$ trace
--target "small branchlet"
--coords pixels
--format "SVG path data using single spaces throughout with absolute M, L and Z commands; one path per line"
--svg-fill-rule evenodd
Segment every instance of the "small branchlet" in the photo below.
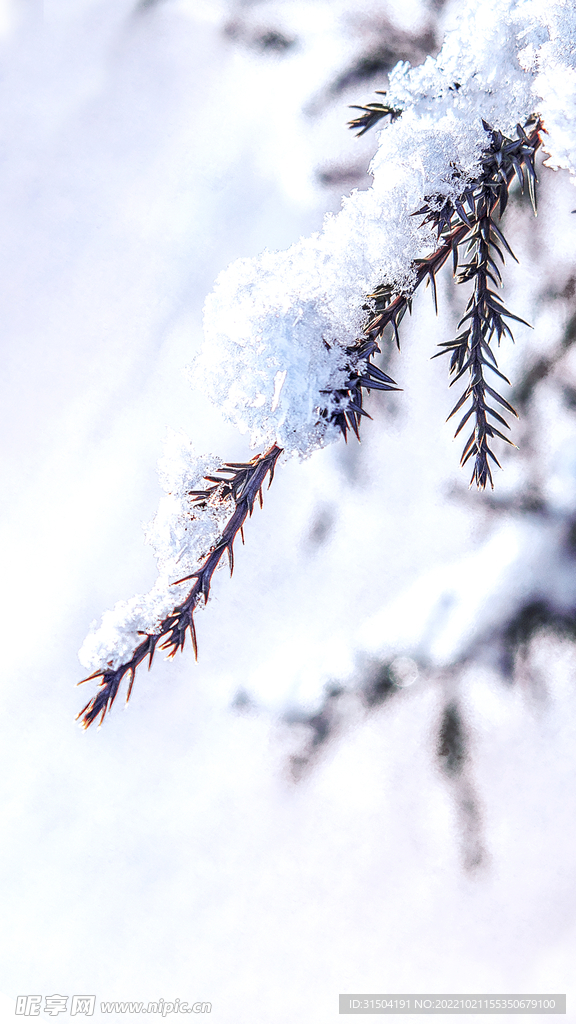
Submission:
M 501 413 L 487 403 L 490 399 L 509 413 L 516 415 L 515 409 L 484 379 L 488 369 L 509 384 L 507 378 L 499 371 L 491 343 L 495 336 L 499 344 L 504 335 L 514 338 L 506 320 L 525 321 L 506 309 L 494 289 L 501 287 L 502 277 L 495 256 L 504 264 L 504 251 L 516 259 L 501 230 L 494 221 L 505 211 L 511 184 L 516 177 L 522 189 L 527 185 L 533 208 L 536 215 L 536 190 L 535 155 L 541 143 L 540 133 L 543 129 L 540 120 L 533 119 L 524 127 L 517 125 L 517 139 L 509 139 L 483 122 L 490 139 L 483 162 L 483 169 L 478 179 L 466 184 L 457 200 L 428 197 L 425 203 L 413 216 L 424 216 L 423 224 L 431 224 L 436 231 L 440 244 L 429 256 L 415 262 L 416 282 L 409 293 L 395 292 L 391 285 L 384 283 L 371 296 L 373 313 L 365 327 L 365 337 L 374 344 L 390 324 L 399 348 L 399 325 L 406 312 L 410 311 L 413 292 L 425 281 L 431 285 L 437 311 L 436 275 L 452 254 L 453 271 L 458 283 L 473 283 L 473 292 L 459 326 L 468 325 L 455 339 L 441 344 L 441 354 L 449 352 L 452 384 L 468 373 L 469 382 L 462 396 L 450 414 L 449 419 L 471 401 L 456 430 L 456 436 L 473 416 L 474 428 L 464 447 L 462 464 L 475 459 L 471 481 L 481 489 L 493 484 L 489 460 L 500 465 L 490 446 L 492 438 L 497 437 L 512 444 L 498 427 L 510 428 Z M 465 246 L 464 262 L 460 262 L 459 248 Z
M 130 697 L 137 667 L 147 658 L 149 669 L 157 647 L 168 652 L 169 659 L 184 647 L 188 630 L 196 657 L 197 647 L 194 612 L 208 600 L 213 575 L 223 556 L 227 553 L 231 574 L 233 570 L 233 544 L 239 532 L 243 538 L 243 527 L 246 519 L 251 516 L 257 497 L 262 507 L 263 501 L 262 487 L 269 476 L 268 487 L 272 481 L 276 463 L 283 449 L 275 445 L 265 453 L 256 457 L 247 463 L 226 463 L 215 476 L 205 477 L 209 486 L 202 490 L 190 492 L 193 505 L 201 507 L 219 488 L 222 500 L 232 497 L 235 508 L 218 541 L 196 572 L 174 582 L 178 584 L 190 580 L 194 581 L 187 596 L 160 624 L 157 632 L 147 634 L 128 661 L 117 667 L 98 670 L 81 682 L 100 679 L 99 690 L 77 716 L 86 729 L 100 715 L 100 724 L 113 705 L 124 677 L 130 677 L 126 702 Z
M 364 105 L 366 106 L 351 105 L 350 109 L 363 111 L 362 115 L 353 119 L 348 122 L 349 129 L 360 129 L 357 133 L 357 137 L 361 137 L 382 119 L 386 117 L 390 118 L 390 124 L 402 115 L 402 110 L 381 102 L 375 102 Z M 376 93 L 384 96 L 387 92 L 380 90 L 376 90 Z

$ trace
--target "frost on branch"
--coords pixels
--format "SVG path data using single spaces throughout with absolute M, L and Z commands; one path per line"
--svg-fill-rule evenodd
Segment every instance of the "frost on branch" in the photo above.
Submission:
M 234 508 L 233 499 L 222 495 L 222 486 L 200 509 L 194 502 L 193 491 L 200 487 L 204 478 L 213 474 L 221 467 L 223 461 L 213 456 L 197 456 L 191 444 L 182 433 L 171 432 L 167 440 L 163 457 L 159 464 L 159 477 L 166 496 L 160 499 L 157 515 L 146 530 L 146 540 L 152 547 L 158 563 L 158 580 L 150 592 L 119 603 L 104 614 L 100 628 L 88 635 L 80 652 L 80 661 L 87 670 L 95 671 L 103 667 L 116 669 L 131 656 L 144 634 L 153 634 L 189 588 L 182 585 L 174 586 L 174 581 L 197 570 L 205 556 L 212 550 Z
M 458 280 L 474 287 L 460 324 L 464 331 L 441 347 L 449 354 L 453 382 L 466 378 L 465 390 L 452 412 L 462 415 L 457 434 L 468 422 L 473 430 L 464 447 L 463 462 L 473 459 L 472 479 L 481 487 L 492 482 L 489 460 L 498 462 L 491 445 L 509 427 L 501 412 L 515 412 L 494 387 L 491 373 L 501 378 L 490 343 L 511 334 L 507 319 L 523 319 L 505 309 L 497 295 L 507 243 L 495 221 L 504 209 L 513 177 L 528 188 L 535 207 L 535 155 L 545 130 L 548 164 L 576 172 L 576 13 L 572 2 L 533 0 L 473 0 L 458 11 L 458 26 L 448 35 L 439 56 L 414 69 L 402 62 L 391 74 L 386 103 L 369 103 L 351 125 L 362 130 L 385 123 L 372 165 L 373 187 L 345 198 L 340 214 L 327 216 L 322 231 L 282 252 L 238 261 L 221 274 L 205 308 L 205 345 L 191 368 L 192 382 L 210 397 L 263 454 L 242 465 L 192 457 L 187 440 L 173 440 L 164 469 L 166 495 L 149 534 L 159 562 L 159 580 L 149 594 L 115 606 L 82 648 L 82 661 L 100 681 L 99 690 L 81 713 L 86 726 L 110 709 L 124 675 L 130 677 L 129 695 L 137 666 L 159 646 L 173 654 L 184 645 L 187 630 L 196 649 L 194 612 L 208 597 L 212 575 L 226 553 L 232 565 L 232 546 L 282 451 L 302 457 L 360 427 L 364 390 L 393 390 L 396 384 L 375 362 L 382 333 L 389 325 L 395 333 L 417 287 L 426 280 L 434 287 L 436 274 L 451 255 Z
M 89 666 L 95 662 L 99 665 L 88 679 L 100 679 L 99 690 L 79 714 L 87 728 L 99 715 L 101 720 L 114 702 L 124 676 L 129 675 L 128 700 L 138 666 L 146 657 L 150 668 L 157 646 L 172 656 L 184 647 L 188 632 L 196 654 L 197 648 L 194 614 L 208 600 L 213 574 L 227 554 L 231 574 L 233 569 L 233 548 L 238 532 L 243 538 L 243 527 L 247 517 L 251 515 L 257 498 L 263 503 L 263 486 L 267 477 L 270 486 L 281 449 L 274 445 L 270 450 L 247 463 L 227 463 L 198 481 L 199 463 L 181 448 L 184 458 L 169 466 L 168 484 L 176 487 L 174 515 L 165 519 L 161 512 L 153 524 L 154 531 L 152 543 L 156 545 L 160 569 L 169 573 L 161 576 L 150 594 L 119 605 L 105 616 L 101 628 L 88 639 L 81 653 Z M 169 569 L 173 566 L 188 570 L 185 575 L 171 582 Z M 188 535 L 188 519 L 199 520 L 199 530 Z M 184 585 L 186 594 L 178 600 L 178 588 Z M 190 483 L 202 482 L 205 486 L 189 488 Z M 103 667 L 104 658 L 112 653 Z M 186 466 L 186 454 L 191 462 Z

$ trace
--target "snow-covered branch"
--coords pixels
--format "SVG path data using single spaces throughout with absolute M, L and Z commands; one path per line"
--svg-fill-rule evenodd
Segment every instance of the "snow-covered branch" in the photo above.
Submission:
M 304 457 L 352 430 L 359 435 L 364 390 L 395 390 L 395 381 L 373 361 L 379 352 L 378 340 L 390 324 L 395 334 L 418 286 L 427 280 L 434 287 L 436 274 L 452 254 L 457 279 L 474 287 L 461 324 L 467 325 L 454 341 L 445 342 L 454 382 L 468 372 L 470 381 L 452 414 L 468 404 L 456 433 L 472 418 L 474 428 L 464 447 L 463 462 L 474 459 L 473 480 L 481 487 L 493 482 L 488 460 L 498 461 L 490 445 L 509 425 L 488 400 L 513 413 L 511 405 L 485 379 L 486 369 L 501 375 L 489 342 L 511 334 L 506 318 L 522 319 L 506 310 L 495 293 L 502 280 L 494 255 L 510 249 L 495 218 L 503 213 L 514 177 L 528 186 L 535 206 L 535 154 L 542 141 L 550 166 L 576 171 L 576 15 L 571 3 L 536 0 L 470 0 L 438 56 L 413 69 L 403 62 L 391 72 L 386 102 L 368 104 L 352 123 L 362 131 L 386 120 L 372 165 L 373 187 L 345 198 L 340 214 L 327 216 L 322 231 L 284 250 L 238 261 L 221 274 L 205 306 L 205 345 L 189 371 L 193 385 L 202 389 L 263 454 L 243 466 L 191 459 L 181 443 L 180 464 L 154 528 L 160 563 L 160 580 L 149 596 L 118 605 L 85 643 L 80 658 L 102 685 L 83 711 L 85 725 L 108 710 L 126 673 L 133 683 L 136 667 L 160 645 L 175 653 L 189 629 L 195 646 L 193 610 L 208 597 L 212 573 L 253 507 L 256 494 L 282 451 Z M 188 594 L 177 590 L 191 577 L 196 581 Z

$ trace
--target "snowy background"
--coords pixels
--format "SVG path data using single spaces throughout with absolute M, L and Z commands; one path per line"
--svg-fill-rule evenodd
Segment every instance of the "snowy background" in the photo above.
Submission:
M 3 465 L 3 790 L 1 1012 L 11 1021 L 16 994 L 95 993 L 99 1000 L 208 1000 L 224 1024 L 337 1021 L 339 992 L 566 992 L 574 1021 L 576 938 L 576 690 L 576 256 L 574 187 L 562 172 L 540 170 L 540 216 L 516 193 L 505 226 L 522 265 L 506 267 L 507 305 L 532 322 L 501 355 L 522 417 L 492 496 L 469 492 L 446 416 L 453 404 L 444 361 L 428 357 L 450 335 L 462 303 L 447 275 L 440 283 L 440 317 L 424 291 L 404 329 L 402 354 L 384 353 L 402 394 L 372 395 L 362 443 L 339 444 L 282 466 L 236 553 L 235 578 L 217 574 L 209 607 L 198 614 L 199 662 L 190 651 L 139 674 L 126 712 L 120 698 L 103 727 L 83 733 L 73 719 L 94 689 L 73 686 L 83 674 L 76 655 L 90 624 L 117 601 L 150 588 L 156 569 L 140 528 L 154 516 L 159 495 L 156 467 L 168 430 L 183 430 L 199 450 L 236 461 L 251 456 L 246 440 L 188 383 L 184 371 L 202 342 L 202 307 L 217 275 L 233 259 L 285 247 L 316 229 L 352 187 L 366 188 L 375 135 L 356 140 L 346 127 L 348 104 L 368 102 L 400 58 L 416 63 L 437 50 L 458 5 L 350 0 L 242 3 L 195 0 L 63 0 L 0 4 L 1 274 Z

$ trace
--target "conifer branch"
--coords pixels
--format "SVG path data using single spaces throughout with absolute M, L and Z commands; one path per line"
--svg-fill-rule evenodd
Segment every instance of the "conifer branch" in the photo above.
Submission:
M 506 320 L 526 321 L 505 309 L 494 289 L 500 287 L 502 279 L 495 255 L 504 263 L 504 250 L 516 259 L 495 219 L 502 216 L 507 204 L 510 186 L 516 176 L 522 189 L 527 185 L 533 209 L 536 215 L 536 190 L 535 155 L 541 143 L 542 122 L 532 118 L 524 128 L 517 124 L 517 139 L 509 139 L 483 121 L 490 140 L 478 179 L 467 184 L 456 201 L 431 195 L 413 216 L 424 216 L 423 224 L 431 223 L 441 244 L 428 256 L 415 262 L 416 281 L 409 293 L 395 291 L 391 285 L 383 282 L 369 298 L 373 304 L 373 312 L 365 327 L 365 338 L 346 351 L 368 355 L 368 370 L 354 382 L 352 375 L 347 391 L 333 392 L 343 406 L 330 414 L 331 421 L 338 423 L 345 437 L 350 426 L 358 436 L 361 416 L 366 414 L 362 407 L 362 386 L 394 390 L 392 378 L 386 378 L 386 384 L 374 381 L 376 368 L 369 360 L 379 349 L 377 341 L 390 324 L 399 349 L 399 324 L 411 306 L 413 294 L 424 281 L 430 283 L 437 311 L 436 275 L 452 254 L 454 274 L 458 283 L 473 282 L 474 289 L 459 326 L 468 325 L 456 339 L 441 344 L 441 353 L 451 353 L 450 370 L 454 384 L 467 373 L 470 378 L 466 390 L 450 414 L 449 419 L 471 400 L 456 430 L 456 437 L 472 416 L 475 428 L 463 447 L 462 465 L 475 458 L 471 481 L 481 489 L 493 484 L 489 459 L 500 465 L 490 446 L 491 439 L 497 437 L 512 444 L 498 427 L 510 428 L 501 413 L 488 404 L 487 396 L 504 410 L 516 416 L 515 410 L 484 378 L 488 369 L 509 384 L 508 380 L 499 370 L 491 345 L 494 335 L 499 343 L 504 334 L 514 338 Z M 465 262 L 460 264 L 459 247 L 466 244 Z
M 540 143 L 541 121 L 532 119 L 524 128 L 517 126 L 517 139 L 509 139 L 483 122 L 490 140 L 478 179 L 464 184 L 457 200 L 431 195 L 413 216 L 420 216 L 436 230 L 439 244 L 430 255 L 414 263 L 416 282 L 409 292 L 398 291 L 385 281 L 369 296 L 371 313 L 360 339 L 344 349 L 344 383 L 320 393 L 326 396 L 325 406 L 320 408 L 319 418 L 337 426 L 346 441 L 350 430 L 359 438 L 361 419 L 369 415 L 363 407 L 364 390 L 399 391 L 395 381 L 372 361 L 380 351 L 378 340 L 390 324 L 399 348 L 399 325 L 411 305 L 414 292 L 425 280 L 431 285 L 437 309 L 436 275 L 452 254 L 454 275 L 459 283 L 472 283 L 473 291 L 459 326 L 465 328 L 454 340 L 442 343 L 438 354 L 449 353 L 452 384 L 468 374 L 468 385 L 448 418 L 463 410 L 455 437 L 472 418 L 474 427 L 463 449 L 462 465 L 474 458 L 472 481 L 480 488 L 493 484 L 489 460 L 499 464 L 490 444 L 495 436 L 511 444 L 500 428 L 510 429 L 502 414 L 488 400 L 516 416 L 515 410 L 485 378 L 488 370 L 508 382 L 499 369 L 490 343 L 512 333 L 507 320 L 525 321 L 505 309 L 496 292 L 502 281 L 496 254 L 504 264 L 504 251 L 516 258 L 494 219 L 504 213 L 512 180 L 516 177 L 523 189 L 527 183 L 533 207 L 536 214 L 535 155 Z M 136 670 L 147 657 L 149 668 L 157 648 L 166 651 L 169 658 L 184 647 L 188 632 L 196 655 L 197 645 L 194 614 L 208 599 L 214 573 L 226 553 L 233 573 L 233 544 L 239 532 L 243 541 L 243 527 L 258 497 L 262 506 L 262 489 L 267 477 L 270 486 L 277 461 L 283 449 L 275 444 L 265 453 L 246 463 L 226 463 L 214 475 L 205 477 L 206 487 L 188 493 L 196 509 L 215 501 L 234 501 L 233 513 L 198 570 L 174 582 L 193 581 L 187 595 L 152 633 L 140 633 L 144 637 L 128 660 L 117 667 L 100 668 L 82 682 L 99 679 L 98 691 L 78 714 L 85 728 L 110 711 L 125 677 L 129 679 L 126 701 L 130 698 Z M 352 125 L 365 131 L 385 115 L 393 120 L 402 113 L 382 104 L 370 104 Z M 460 262 L 460 246 L 466 245 L 464 262 Z
M 209 486 L 202 490 L 190 491 L 194 506 L 201 508 L 219 487 L 222 500 L 233 498 L 235 508 L 218 541 L 206 557 L 201 567 L 195 572 L 174 582 L 174 585 L 190 580 L 194 582 L 187 596 L 161 623 L 157 632 L 146 635 L 129 660 L 118 667 L 98 670 L 81 682 L 100 679 L 98 692 L 85 706 L 77 717 L 86 729 L 100 715 L 100 724 L 113 705 L 124 677 L 129 675 L 129 681 L 126 702 L 130 697 L 137 667 L 147 658 L 149 669 L 157 648 L 167 651 L 169 659 L 184 647 L 188 631 L 197 657 L 197 643 L 194 616 L 195 610 L 207 602 L 214 573 L 224 555 L 228 555 L 231 575 L 233 570 L 233 544 L 239 532 L 243 538 L 243 527 L 246 519 L 251 516 L 257 497 L 262 508 L 263 501 L 262 488 L 268 475 L 268 487 L 272 482 L 276 463 L 283 450 L 275 444 L 265 453 L 256 457 L 247 463 L 227 463 L 213 476 L 205 477 Z

